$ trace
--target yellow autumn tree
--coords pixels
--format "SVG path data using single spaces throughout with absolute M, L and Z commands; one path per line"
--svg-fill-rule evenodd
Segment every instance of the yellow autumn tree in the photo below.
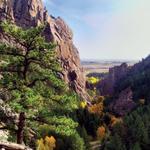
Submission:
M 101 115 L 103 114 L 104 106 L 104 97 L 102 96 L 96 96 L 94 100 L 92 102 L 94 103 L 92 105 L 88 107 L 89 112 L 92 113 L 96 114 Z
M 104 126 L 100 126 L 97 130 L 97 138 L 102 139 L 100 140 L 104 139 L 104 138 L 106 134 L 106 130 Z
M 87 81 L 91 84 L 95 84 L 99 82 L 99 78 L 94 77 L 91 77 L 87 78 Z
M 80 104 L 80 106 L 83 110 L 87 105 L 87 102 L 86 101 L 82 101 Z
M 50 137 L 46 136 L 45 139 L 41 138 L 41 139 L 37 141 L 37 150 L 54 150 L 54 149 L 56 146 L 56 141 L 54 137 L 52 136 Z

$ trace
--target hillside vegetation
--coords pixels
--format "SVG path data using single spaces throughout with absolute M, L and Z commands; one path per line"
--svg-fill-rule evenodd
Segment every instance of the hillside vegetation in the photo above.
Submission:
M 85 149 L 84 141 L 81 137 L 77 129 L 79 125 L 72 116 L 79 108 L 79 103 L 78 96 L 74 92 L 69 90 L 67 86 L 60 77 L 61 69 L 57 58 L 54 50 L 57 45 L 50 43 L 46 43 L 44 39 L 41 34 L 45 26 L 42 26 L 25 30 L 12 24 L 5 22 L 0 25 L 7 36 L 7 37 L 11 37 L 14 41 L 13 45 L 10 43 L 0 43 L 0 52 L 1 62 L 0 67 L 1 77 L 0 81 L 1 99 L 3 99 L 4 103 L 10 107 L 11 111 L 16 113 L 19 115 L 18 120 L 18 124 L 14 124 L 10 122 L 5 113 L 6 112 L 1 112 L 0 118 L 5 124 L 5 128 L 10 132 L 8 140 L 16 142 L 20 144 L 24 143 L 29 146 L 41 150 L 45 147 L 50 147 L 44 149 L 52 149 L 56 147 L 59 149 L 69 149 L 80 150 Z
M 127 88 L 127 87 L 131 87 L 132 90 L 134 95 L 133 96 L 134 100 L 137 101 L 140 99 L 145 99 L 148 104 L 150 101 L 150 94 L 149 90 L 150 86 L 150 56 L 148 56 L 148 57 L 144 59 L 140 62 L 133 66 L 125 77 L 117 82 L 116 87 L 115 86 L 116 93 L 121 91 Z
M 87 80 L 86 84 L 88 93 L 90 96 L 90 102 L 84 100 L 78 95 L 63 81 L 62 76 L 63 71 L 61 67 L 60 62 L 55 51 L 57 46 L 55 43 L 47 43 L 45 39 L 42 35 L 45 25 L 43 25 L 33 28 L 23 29 L 11 23 L 3 22 L 1 25 L 2 30 L 5 34 L 7 39 L 11 38 L 14 41 L 10 42 L 5 41 L 0 43 L 0 124 L 0 128 L 4 133 L 0 136 L 0 140 L 3 141 L 6 147 L 6 141 L 20 144 L 24 144 L 32 149 L 43 150 L 91 150 L 95 149 L 106 150 L 149 150 L 150 142 L 150 128 L 149 124 L 150 118 L 150 91 L 150 56 L 130 68 L 125 76 L 117 81 L 115 86 L 114 95 L 102 96 L 97 87 L 98 84 L 108 76 L 105 74 L 93 74 L 87 75 Z M 129 94 L 130 98 L 124 97 L 129 101 L 134 101 L 135 107 L 127 112 L 125 107 L 123 107 L 126 113 L 120 116 L 110 109 L 111 104 L 114 103 L 122 92 L 127 90 L 125 89 L 129 89 Z M 3 146 L 0 142 L 0 148 Z

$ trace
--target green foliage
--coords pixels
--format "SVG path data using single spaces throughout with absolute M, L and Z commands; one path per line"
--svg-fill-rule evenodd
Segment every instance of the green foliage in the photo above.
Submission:
M 68 147 L 65 149 L 78 150 L 83 150 L 85 149 L 83 140 L 80 136 L 77 131 L 78 124 L 71 118 L 69 114 L 72 113 L 78 109 L 79 104 L 77 95 L 73 92 L 68 90 L 66 85 L 60 78 L 60 74 L 62 70 L 58 61 L 58 59 L 54 50 L 55 50 L 56 45 L 51 43 L 47 43 L 41 34 L 44 29 L 44 26 L 40 26 L 35 28 L 23 29 L 7 22 L 3 22 L 1 26 L 6 35 L 12 38 L 14 42 L 12 46 L 11 43 L 0 43 L 0 55 L 1 61 L 0 66 L 0 70 L 2 77 L 0 80 L 0 88 L 2 88 L 4 93 L 6 91 L 10 93 L 10 98 L 6 101 L 13 110 L 19 113 L 25 111 L 27 120 L 26 123 L 26 128 L 30 128 L 35 131 L 37 139 L 43 138 L 46 136 L 51 136 L 55 135 L 56 139 L 58 138 L 65 143 L 68 143 Z M 30 135 L 27 132 L 26 135 Z
M 105 150 L 126 150 L 126 148 L 122 141 L 121 142 L 121 138 L 116 134 L 112 137 L 110 137 L 110 140 L 108 144 L 106 145 Z
M 123 118 L 123 122 L 117 124 L 111 128 L 111 136 L 105 143 L 104 149 L 109 150 L 115 149 L 116 142 L 118 142 L 118 145 L 122 145 L 122 149 L 124 147 L 128 150 L 148 150 L 150 145 L 150 128 L 149 124 L 150 120 L 150 105 L 149 107 L 150 101 L 150 91 L 149 93 L 150 85 L 150 56 L 148 56 L 148 57 L 135 65 L 131 68 L 130 69 L 126 75 L 118 81 L 117 82 L 115 86 L 115 91 L 113 97 L 108 97 L 104 103 L 106 109 L 104 110 L 108 111 L 107 109 L 110 104 L 113 101 L 117 98 L 119 93 L 125 89 L 130 87 L 133 92 L 133 99 L 137 104 L 137 108 L 128 114 L 124 117 Z M 108 123 L 107 124 L 108 126 L 109 122 L 109 118 L 107 117 L 106 119 Z
M 140 143 L 135 143 L 131 149 L 132 150 L 141 150 L 141 148 L 139 144 Z
M 87 77 L 95 77 L 101 79 L 102 79 L 107 76 L 108 73 L 100 73 L 96 72 L 92 72 L 88 74 L 87 73 Z
M 109 150 L 110 150 L 114 149 L 115 145 L 122 145 L 122 149 L 124 147 L 126 147 L 126 149 L 135 150 L 133 149 L 139 150 L 147 150 L 149 149 L 150 141 L 150 128 L 149 124 L 150 120 L 149 115 L 150 117 L 150 107 L 149 105 L 147 106 L 139 107 L 139 108 L 128 115 L 124 118 L 123 123 L 119 123 L 114 126 L 112 130 L 112 135 L 109 141 L 106 142 L 106 146 L 105 147 Z M 122 144 L 119 144 L 120 143 Z
M 81 109 L 77 110 L 77 120 L 82 128 L 84 126 L 86 130 L 88 135 L 90 135 L 94 137 L 96 137 L 96 133 L 97 129 L 101 123 L 101 118 L 98 114 L 94 114 L 89 112 L 88 109 Z
M 70 128 L 68 123 L 64 124 L 64 122 L 61 123 L 64 125 L 55 126 L 57 125 L 50 126 L 46 124 L 39 127 L 39 136 L 41 137 L 45 137 L 47 135 L 53 135 L 57 137 L 58 138 L 57 145 L 58 149 L 61 150 L 71 149 L 72 150 L 85 150 L 85 146 L 84 142 L 85 143 L 82 137 L 80 137 L 80 136 L 76 129 L 77 126 L 78 125 L 71 120 L 68 120 L 70 124 Z M 60 146 L 61 144 L 61 148 Z
M 80 135 L 84 140 L 85 146 L 86 146 L 86 150 L 90 150 L 90 142 L 89 144 L 90 140 L 89 135 L 88 135 L 86 130 L 84 126 L 81 127 L 80 125 L 78 128 L 78 131 Z
M 138 63 L 130 69 L 130 70 L 125 77 L 120 79 L 117 83 L 115 89 L 116 93 L 121 91 L 129 87 L 131 87 L 131 88 L 133 92 L 133 97 L 136 102 L 140 100 L 138 99 L 145 99 L 147 104 L 148 103 L 150 102 L 150 94 L 149 90 L 150 86 L 150 56 L 146 57 L 148 58 L 142 60 L 142 61 Z

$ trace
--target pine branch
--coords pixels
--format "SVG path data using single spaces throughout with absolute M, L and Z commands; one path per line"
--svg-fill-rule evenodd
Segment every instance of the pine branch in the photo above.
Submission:
M 15 69 L 11 68 L 0 68 L 0 73 L 8 72 L 12 73 L 10 72 L 17 73 L 19 72 L 22 73 L 24 72 L 20 70 L 19 71 Z
M 1 56 L 2 55 L 6 55 L 15 56 L 26 57 L 24 55 L 20 54 L 13 53 L 9 52 L 2 52 L 0 51 Z
M 40 81 L 44 81 L 43 82 L 48 80 L 48 78 L 43 78 L 45 79 L 36 79 L 32 81 L 32 82 L 27 85 L 27 87 L 28 87 L 32 88 L 36 83 L 36 82 Z

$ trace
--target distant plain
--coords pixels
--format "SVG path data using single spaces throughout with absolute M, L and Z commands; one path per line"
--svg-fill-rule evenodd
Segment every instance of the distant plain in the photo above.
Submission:
M 93 73 L 93 72 L 96 73 L 107 73 L 109 70 L 109 68 L 113 68 L 112 67 L 121 65 L 122 63 L 126 63 L 130 66 L 131 66 L 138 62 L 138 60 L 82 60 L 81 63 L 84 69 L 86 74 Z

